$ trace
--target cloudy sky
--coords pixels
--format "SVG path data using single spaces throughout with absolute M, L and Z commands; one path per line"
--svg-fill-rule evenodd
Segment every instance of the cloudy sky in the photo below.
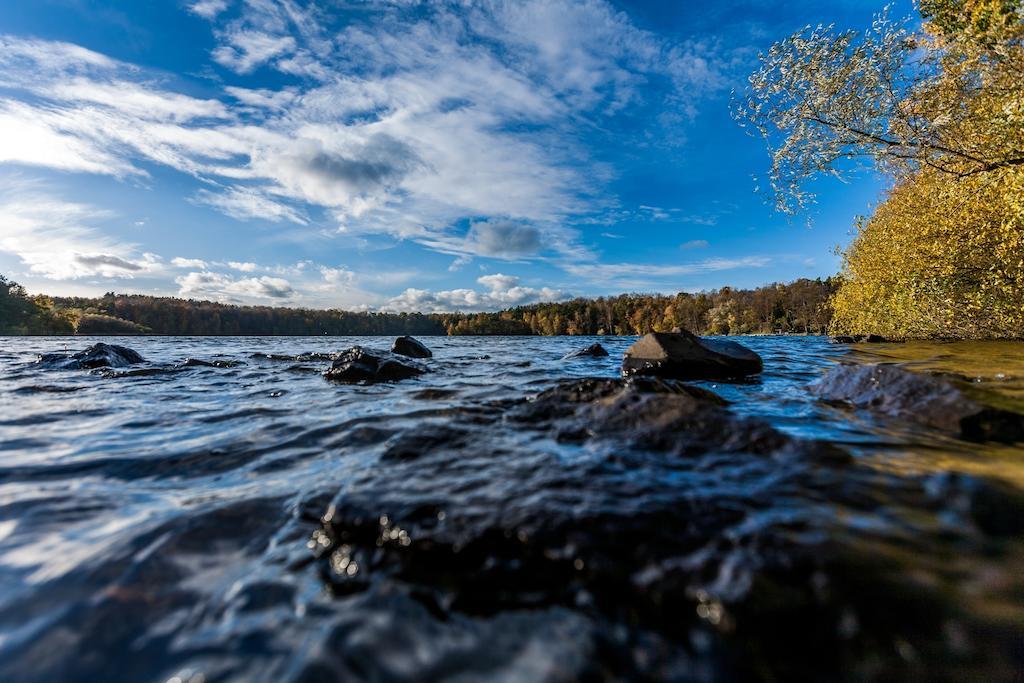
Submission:
M 402 310 L 483 310 L 570 296 L 748 286 L 835 273 L 834 245 L 847 243 L 854 218 L 878 198 L 878 179 L 821 182 L 812 221 L 777 216 L 757 191 L 768 163 L 764 147 L 729 119 L 730 91 L 741 88 L 761 49 L 810 22 L 865 27 L 880 3 L 755 0 L 728 2 L 569 0 L 452 1 L 376 0 L 6 0 L 0 4 L 0 272 L 38 293 L 96 295 L 107 291 L 148 293 L 246 303 Z

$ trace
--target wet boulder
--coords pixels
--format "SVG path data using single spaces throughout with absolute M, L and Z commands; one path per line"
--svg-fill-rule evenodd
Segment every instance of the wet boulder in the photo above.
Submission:
M 397 337 L 391 348 L 392 353 L 413 358 L 431 358 L 433 354 L 424 344 L 409 335 Z
M 850 459 L 845 451 L 822 443 L 792 439 L 761 420 L 737 416 L 725 408 L 726 401 L 711 391 L 679 382 L 654 378 L 638 377 L 624 380 L 592 378 L 566 381 L 540 394 L 532 401 L 511 412 L 508 418 L 536 429 L 548 430 L 560 442 L 612 441 L 647 450 L 690 456 L 711 452 L 736 452 L 772 456 L 804 455 L 825 463 L 844 463 Z
M 404 595 L 434 617 L 436 629 L 523 614 L 540 615 L 569 611 L 595 636 L 588 660 L 601 675 L 594 680 L 686 680 L 698 662 L 710 680 L 756 680 L 753 670 L 778 672 L 777 680 L 798 680 L 785 674 L 787 663 L 813 654 L 816 673 L 839 664 L 863 642 L 842 640 L 839 624 L 848 622 L 845 584 L 825 581 L 866 576 L 862 568 L 833 567 L 832 531 L 845 517 L 826 503 L 833 492 L 844 491 L 858 506 L 876 504 L 861 488 L 856 465 L 835 468 L 799 458 L 765 458 L 765 454 L 799 451 L 798 440 L 730 413 L 711 392 L 656 378 L 594 379 L 564 382 L 486 425 L 418 424 L 388 441 L 378 464 L 355 472 L 329 504 L 323 503 L 308 543 L 325 586 L 351 610 L 361 602 Z M 588 448 L 557 452 L 546 445 L 546 431 L 575 423 L 591 425 Z M 904 623 L 895 624 L 887 609 L 876 621 L 866 608 L 858 623 L 870 639 L 883 625 L 899 635 Z M 694 638 L 709 644 L 688 661 L 675 662 L 669 677 L 658 653 L 683 651 Z M 677 458 L 649 447 L 680 451 L 681 441 L 708 457 Z M 580 669 L 563 676 L 528 680 L 587 680 Z M 874 602 L 888 604 L 898 590 L 879 592 Z M 753 662 L 745 675 L 735 675 L 734 662 Z M 489 658 L 489 639 L 471 650 Z M 661 431 L 664 439 L 632 437 Z M 607 429 L 594 418 L 616 420 Z M 775 639 L 783 627 L 788 641 Z
M 341 353 L 323 376 L 329 380 L 350 383 L 361 383 L 394 382 L 418 376 L 424 373 L 425 369 L 399 360 L 390 354 L 371 352 L 357 345 Z
M 641 605 L 655 619 L 665 612 L 663 602 L 690 603 L 687 582 L 638 575 L 667 560 L 666 573 L 673 573 L 685 564 L 671 558 L 696 553 L 746 516 L 723 492 L 739 490 L 722 483 L 728 479 L 825 473 L 827 469 L 792 458 L 775 461 L 764 454 L 796 452 L 797 441 L 761 422 L 732 415 L 710 391 L 643 377 L 638 381 L 597 379 L 564 382 L 504 415 L 506 419 L 477 426 L 468 423 L 419 425 L 389 440 L 380 457 L 387 467 L 372 467 L 356 477 L 327 510 L 309 545 L 320 559 L 329 585 L 338 594 L 360 593 L 382 578 L 417 587 L 442 609 L 489 615 L 506 609 L 537 608 L 578 602 L 580 592 L 599 590 L 627 613 Z M 535 445 L 549 431 L 583 424 L 595 428 L 589 439 L 609 446 L 584 459 L 565 458 Z M 715 452 L 715 460 L 666 458 L 665 451 Z M 684 573 L 702 574 L 697 557 Z M 659 590 L 649 592 L 649 582 L 657 582 Z
M 590 357 L 594 358 L 601 357 L 606 357 L 609 355 L 606 349 L 599 343 L 594 343 L 589 346 L 569 353 L 564 356 L 563 360 L 575 358 L 583 358 Z
M 957 434 L 966 439 L 976 441 L 989 440 L 1007 442 L 1024 441 L 1024 415 L 979 403 L 953 383 L 943 378 L 909 371 L 895 365 L 877 364 L 847 364 L 833 367 L 819 380 L 809 387 L 813 394 L 826 401 L 842 403 Z
M 97 343 L 82 351 L 70 355 L 58 353 L 42 354 L 39 358 L 39 363 L 47 367 L 58 369 L 83 369 L 106 368 L 119 368 L 145 362 L 144 358 L 135 351 L 127 347 L 103 343 Z
M 642 375 L 676 379 L 735 379 L 759 373 L 763 370 L 763 362 L 758 354 L 735 342 L 720 339 L 700 338 L 688 332 L 674 333 L 652 333 L 644 336 L 626 350 L 622 364 L 623 376 Z

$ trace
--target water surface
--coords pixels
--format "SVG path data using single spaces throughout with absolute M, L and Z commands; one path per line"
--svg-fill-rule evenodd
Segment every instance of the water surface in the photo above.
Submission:
M 81 349 L 98 339 L 0 338 L 0 679 L 7 681 L 548 680 L 619 677 L 658 680 L 821 678 L 815 668 L 844 665 L 774 639 L 764 615 L 786 615 L 785 607 L 760 605 L 759 582 L 779 569 L 769 546 L 782 538 L 782 563 L 820 546 L 842 560 L 830 594 L 820 599 L 830 627 L 855 644 L 835 657 L 855 657 L 861 679 L 932 678 L 937 670 L 924 661 L 934 649 L 949 681 L 968 674 L 1011 679 L 1024 660 L 1024 588 L 1021 538 L 986 534 L 945 494 L 949 474 L 1024 489 L 1024 454 L 1020 446 L 979 444 L 815 401 L 805 387 L 836 362 L 896 362 L 923 371 L 957 374 L 988 400 L 1024 411 L 1024 344 L 833 345 L 819 337 L 750 337 L 737 340 L 764 356 L 765 374 L 744 383 L 702 383 L 730 401 L 733 413 L 765 420 L 787 435 L 836 443 L 854 454 L 855 465 L 837 472 L 813 463 L 780 464 L 707 455 L 686 462 L 622 454 L 620 445 L 586 448 L 534 435 L 496 415 L 567 377 L 617 377 L 619 358 L 634 338 L 423 338 L 435 354 L 424 377 L 392 385 L 350 386 L 324 381 L 325 361 L 289 361 L 259 355 L 338 351 L 355 344 L 386 349 L 383 338 L 146 338 L 111 339 L 141 352 L 147 365 L 110 372 L 44 370 L 34 363 L 38 353 Z M 678 501 L 729 514 L 702 548 L 641 555 L 650 566 L 629 567 L 636 586 L 651 572 L 708 562 L 715 576 L 700 584 L 691 569 L 678 569 L 688 583 L 672 614 L 622 613 L 622 603 L 606 608 L 591 582 L 570 601 L 523 602 L 481 610 L 424 597 L 421 583 L 388 575 L 341 594 L 312 555 L 322 517 L 333 505 L 357 504 L 384 514 L 429 497 L 443 521 L 503 507 L 586 516 L 593 509 L 617 519 Z M 475 436 L 456 453 L 409 464 L 381 458 L 398 437 L 438 425 L 465 427 Z M 853 592 L 843 572 L 860 562 L 889 563 L 928 597 L 902 604 L 900 592 Z M 921 610 L 921 620 L 936 618 L 935 631 L 912 623 L 874 639 L 865 634 L 874 612 Z M 752 643 L 787 651 L 784 658 L 765 654 L 763 668 L 729 668 L 730 657 Z M 556 475 L 570 491 L 560 507 L 525 490 Z M 609 358 L 561 360 L 566 353 L 598 340 L 610 351 Z M 185 358 L 238 361 L 233 367 L 177 367 Z M 624 549 L 645 543 L 643 538 L 622 537 Z

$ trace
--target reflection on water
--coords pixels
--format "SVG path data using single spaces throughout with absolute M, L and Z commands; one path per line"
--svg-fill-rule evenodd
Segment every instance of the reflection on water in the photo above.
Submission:
M 362 344 L 383 349 L 390 340 L 346 338 L 139 338 L 112 340 L 140 351 L 148 364 L 130 371 L 45 371 L 32 363 L 38 353 L 64 350 L 65 339 L 3 338 L 0 363 L 0 681 L 329 680 L 560 680 L 621 678 L 646 680 L 1011 679 L 1024 660 L 1024 550 L 1016 498 L 1024 488 L 1024 451 L 1020 445 L 973 444 L 911 425 L 814 401 L 805 388 L 836 362 L 891 362 L 950 375 L 990 402 L 1024 411 L 1024 345 L 1015 343 L 835 345 L 816 337 L 753 337 L 739 340 L 764 356 L 765 374 L 745 383 L 701 383 L 730 401 L 733 414 L 764 420 L 792 438 L 834 442 L 854 453 L 853 463 L 719 451 L 680 455 L 635 449 L 623 438 L 557 438 L 515 418 L 523 399 L 570 377 L 615 377 L 629 338 L 601 338 L 610 357 L 561 360 L 566 353 L 596 341 L 588 338 L 424 338 L 435 354 L 429 375 L 395 385 L 356 386 L 327 383 L 323 358 L 274 359 Z M 186 358 L 237 363 L 181 366 Z M 94 340 L 73 339 L 73 351 Z

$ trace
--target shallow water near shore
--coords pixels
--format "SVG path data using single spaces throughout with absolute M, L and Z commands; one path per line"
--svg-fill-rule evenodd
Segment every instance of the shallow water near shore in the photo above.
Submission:
M 823 337 L 736 337 L 764 357 L 764 374 L 739 383 L 697 382 L 726 399 L 733 415 L 759 419 L 795 439 L 828 441 L 853 454 L 849 465 L 707 453 L 684 457 L 624 450 L 620 442 L 583 445 L 532 431 L 509 417 L 527 399 L 570 377 L 617 377 L 622 353 L 634 337 L 423 337 L 435 354 L 422 378 L 365 387 L 330 383 L 321 376 L 329 361 L 271 359 L 362 345 L 386 350 L 391 338 L 2 338 L 0 350 L 0 681 L 31 681 L 612 680 L 1012 680 L 1024 670 L 1024 538 L 983 528 L 964 501 L 977 490 L 997 514 L 1016 515 L 1024 508 L 998 507 L 1024 490 L 1024 445 L 973 444 L 914 425 L 821 403 L 806 388 L 836 362 L 895 362 L 920 371 L 948 373 L 987 401 L 1024 413 L 1024 343 L 971 343 L 832 345 Z M 38 353 L 83 349 L 96 340 L 127 345 L 146 357 L 146 364 L 108 371 L 47 370 L 34 363 Z M 462 540 L 443 550 L 445 524 L 455 539 L 486 537 L 484 566 L 504 569 L 480 583 L 455 560 Z M 608 358 L 561 358 L 597 340 L 609 350 Z M 403 434 L 416 445 L 433 439 L 442 445 L 414 458 L 402 455 Z M 187 359 L 238 361 L 229 367 L 180 366 Z M 367 518 L 381 537 L 360 546 Z M 331 547 L 330 560 L 317 554 L 318 544 Z

